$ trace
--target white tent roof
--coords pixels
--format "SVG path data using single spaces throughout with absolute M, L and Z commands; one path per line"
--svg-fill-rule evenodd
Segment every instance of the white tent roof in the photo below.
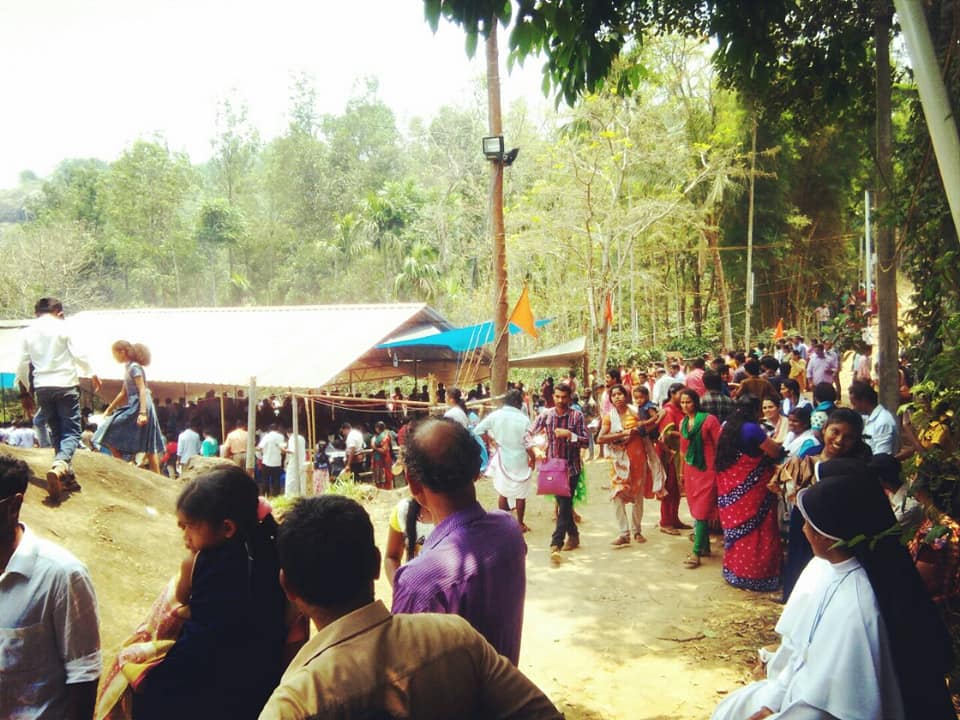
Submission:
M 210 388 L 246 387 L 252 375 L 260 387 L 309 389 L 322 387 L 334 381 L 378 344 L 394 336 L 426 328 L 449 329 L 451 324 L 426 305 L 419 303 L 369 305 L 331 305 L 267 307 L 145 309 L 84 311 L 68 318 L 75 339 L 102 379 L 122 380 L 123 368 L 112 358 L 111 345 L 119 339 L 147 344 L 153 357 L 147 372 L 148 382 L 181 384 L 190 394 L 201 394 Z M 1 369 L 14 373 L 15 365 Z M 390 360 L 382 351 L 382 355 L 384 365 Z
M 508 364 L 512 367 L 539 368 L 565 367 L 570 368 L 581 362 L 586 352 L 586 336 L 581 336 L 571 340 L 520 358 L 510 359 Z

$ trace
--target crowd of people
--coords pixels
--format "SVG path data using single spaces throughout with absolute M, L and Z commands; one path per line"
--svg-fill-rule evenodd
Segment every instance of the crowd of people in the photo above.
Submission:
M 783 591 L 779 648 L 760 651 L 766 678 L 728 696 L 713 713 L 717 720 L 787 717 L 953 718 L 945 677 L 951 661 L 950 641 L 936 608 L 960 593 L 960 527 L 950 517 L 953 488 L 938 481 L 944 454 L 952 448 L 949 416 L 929 407 L 930 422 L 916 426 L 881 407 L 873 383 L 858 377 L 846 390 L 851 407 L 839 406 L 839 360 L 828 345 L 795 338 L 770 355 L 738 353 L 666 362 L 643 371 L 609 368 L 603 385 L 578 394 L 574 374 L 555 384 L 549 377 L 534 395 L 511 383 L 500 407 L 483 417 L 458 388 L 445 389 L 443 413 L 410 415 L 396 433 L 381 419 L 368 435 L 348 422 L 340 426 L 343 473 L 373 472 L 374 483 L 392 488 L 395 466 L 409 490 L 392 512 L 384 552 L 375 545 L 371 519 L 359 504 L 315 484 L 310 493 L 288 465 L 283 491 L 300 497 L 278 525 L 267 498 L 281 491 L 280 466 L 285 453 L 309 460 L 302 437 L 285 437 L 276 421 L 258 437 L 259 483 L 246 472 L 249 435 L 241 422 L 222 440 L 201 437 L 196 423 L 178 435 L 176 456 L 207 450 L 234 460 L 203 472 L 182 486 L 174 510 L 188 553 L 146 619 L 105 672 L 100 652 L 95 590 L 84 565 L 65 549 L 34 534 L 18 517 L 31 473 L 24 462 L 0 454 L 0 716 L 41 718 L 220 718 L 419 717 L 560 718 L 552 702 L 519 670 L 526 589 L 526 502 L 532 492 L 555 496 L 555 525 L 549 541 L 551 562 L 582 549 L 576 507 L 586 488 L 586 466 L 597 446 L 609 468 L 609 491 L 617 532 L 610 545 L 617 551 L 642 542 L 645 501 L 659 500 L 658 531 L 693 545 L 683 565 L 693 571 L 713 558 L 711 534 L 722 533 L 721 576 L 744 591 Z M 24 361 L 17 375 L 26 395 L 37 394 L 55 456 L 47 478 L 50 495 L 72 483 L 70 460 L 81 440 L 77 374 L 90 371 L 59 327 L 60 303 L 44 298 L 24 339 Z M 145 377 L 149 350 L 118 340 L 113 355 L 125 367 L 124 384 L 92 438 L 120 459 L 142 452 L 151 470 L 170 464 Z M 489 476 L 498 495 L 498 510 L 487 510 L 477 501 L 476 480 Z M 375 598 L 374 583 L 383 568 L 392 591 L 391 609 Z M 918 456 L 917 476 L 908 488 L 899 463 L 912 453 Z M 315 452 L 314 479 L 332 472 L 329 453 Z M 684 495 L 693 526 L 679 518 Z M 907 547 L 898 540 L 908 529 L 914 539 Z

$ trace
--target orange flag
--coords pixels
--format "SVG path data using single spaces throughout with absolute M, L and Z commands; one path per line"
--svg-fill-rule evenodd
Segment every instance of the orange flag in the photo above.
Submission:
M 611 325 L 613 322 L 613 314 L 612 297 L 612 293 L 608 293 L 606 297 L 605 304 L 604 318 L 608 325 Z
M 783 320 L 784 319 L 780 318 L 776 326 L 775 332 L 773 338 L 774 340 L 778 340 L 783 339 L 784 335 Z
M 538 339 L 538 334 L 531 306 L 527 287 L 525 285 L 519 299 L 509 318 L 509 322 L 515 325 L 533 337 Z

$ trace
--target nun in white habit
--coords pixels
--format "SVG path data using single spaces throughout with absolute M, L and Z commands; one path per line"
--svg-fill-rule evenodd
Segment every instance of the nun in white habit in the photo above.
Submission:
M 880 485 L 866 465 L 853 461 L 832 461 L 819 467 L 821 482 L 798 493 L 797 504 L 805 521 L 804 532 L 815 555 L 802 573 L 775 628 L 782 641 L 776 652 L 760 651 L 767 677 L 732 694 L 716 708 L 712 720 L 922 720 L 955 719 L 943 675 L 950 666 L 949 637 L 897 535 L 882 536 L 896 522 Z

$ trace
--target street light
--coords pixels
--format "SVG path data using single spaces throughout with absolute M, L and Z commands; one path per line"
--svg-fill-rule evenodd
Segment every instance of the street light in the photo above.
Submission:
M 489 160 L 502 160 L 504 153 L 504 140 L 503 136 L 490 136 L 482 138 L 482 146 L 485 157 Z

